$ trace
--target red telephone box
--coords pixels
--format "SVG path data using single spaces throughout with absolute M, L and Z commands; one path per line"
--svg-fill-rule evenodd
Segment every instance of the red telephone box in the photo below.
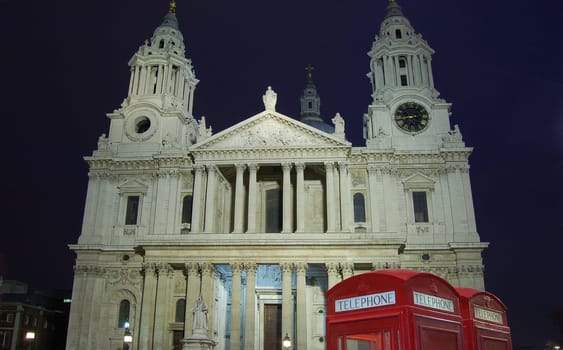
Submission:
M 343 281 L 327 291 L 327 350 L 410 350 L 414 349 L 427 350 L 451 350 L 464 349 L 462 320 L 460 312 L 459 296 L 456 291 L 447 281 L 433 274 L 406 270 L 381 270 L 354 276 Z
M 506 307 L 499 298 L 492 294 L 487 292 L 468 288 L 457 288 L 460 298 L 460 305 L 466 339 L 466 346 L 467 350 L 511 350 L 512 348 L 510 329 L 507 322 Z

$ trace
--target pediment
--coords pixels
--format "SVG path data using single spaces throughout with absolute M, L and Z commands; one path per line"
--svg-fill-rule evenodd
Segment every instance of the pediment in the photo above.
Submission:
M 352 145 L 349 142 L 339 139 L 331 134 L 326 133 L 294 119 L 276 112 L 269 111 L 265 111 L 241 122 L 207 139 L 201 143 L 193 146 L 192 151 L 245 149 L 266 148 L 298 147 L 311 148 L 334 147 L 348 147 Z
M 417 189 L 434 190 L 435 181 L 429 177 L 421 173 L 415 173 L 402 180 L 403 185 L 406 190 Z
M 118 186 L 118 188 L 120 193 L 146 193 L 148 189 L 148 186 L 140 181 L 136 179 L 132 179 L 134 180 L 127 180 Z

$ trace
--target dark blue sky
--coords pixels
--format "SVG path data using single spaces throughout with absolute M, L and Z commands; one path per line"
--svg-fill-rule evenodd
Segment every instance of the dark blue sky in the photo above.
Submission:
M 476 148 L 470 160 L 478 230 L 483 240 L 492 244 L 484 254 L 486 287 L 507 303 L 515 344 L 540 344 L 556 332 L 549 322 L 549 313 L 563 308 L 563 189 L 563 33 L 561 1 L 398 0 L 406 16 L 436 51 L 433 61 L 435 83 L 443 98 L 453 103 L 452 124 L 459 124 L 466 143 Z M 23 280 L 37 287 L 71 287 L 73 255 L 65 245 L 76 242 L 80 231 L 88 170 L 81 157 L 91 154 L 99 135 L 108 131 L 109 121 L 104 115 L 118 107 L 126 94 L 129 81 L 128 60 L 160 23 L 167 9 L 167 0 L 72 1 L 0 0 L 0 69 L 1 115 L 4 127 L 2 179 L 4 198 L 0 252 L 6 254 L 7 278 Z M 300 95 L 305 83 L 305 65 L 315 65 L 314 78 L 321 97 L 321 112 L 327 121 L 338 111 L 346 121 L 347 138 L 357 146 L 363 145 L 361 121 L 370 101 L 371 88 L 365 75 L 369 70 L 368 51 L 385 12 L 386 0 L 356 1 L 317 0 L 301 1 L 178 1 L 178 16 L 187 48 L 186 56 L 192 59 L 199 80 L 193 108 L 198 119 L 203 114 L 216 132 L 263 110 L 261 97 L 268 84 L 278 93 L 278 112 L 297 117 Z

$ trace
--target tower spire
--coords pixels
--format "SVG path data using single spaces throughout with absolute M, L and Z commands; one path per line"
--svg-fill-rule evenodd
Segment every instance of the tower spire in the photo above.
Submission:
M 172 13 L 176 13 L 176 1 L 174 0 L 170 0 L 169 7 L 169 11 L 167 12 Z

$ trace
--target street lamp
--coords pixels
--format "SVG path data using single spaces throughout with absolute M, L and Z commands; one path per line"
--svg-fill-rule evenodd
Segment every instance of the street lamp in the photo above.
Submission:
M 124 349 L 127 350 L 130 348 L 130 344 L 132 343 L 133 339 L 132 334 L 129 329 L 129 323 L 127 322 L 125 322 L 124 327 L 125 325 L 125 330 L 123 340 L 124 345 Z
M 282 348 L 285 350 L 289 350 L 291 347 L 292 343 L 290 337 L 289 338 L 287 331 L 286 334 L 284 338 L 282 340 Z
M 27 344 L 27 348 L 30 349 L 32 348 L 32 344 L 35 339 L 36 335 L 34 331 L 27 331 L 25 334 L 24 339 Z

